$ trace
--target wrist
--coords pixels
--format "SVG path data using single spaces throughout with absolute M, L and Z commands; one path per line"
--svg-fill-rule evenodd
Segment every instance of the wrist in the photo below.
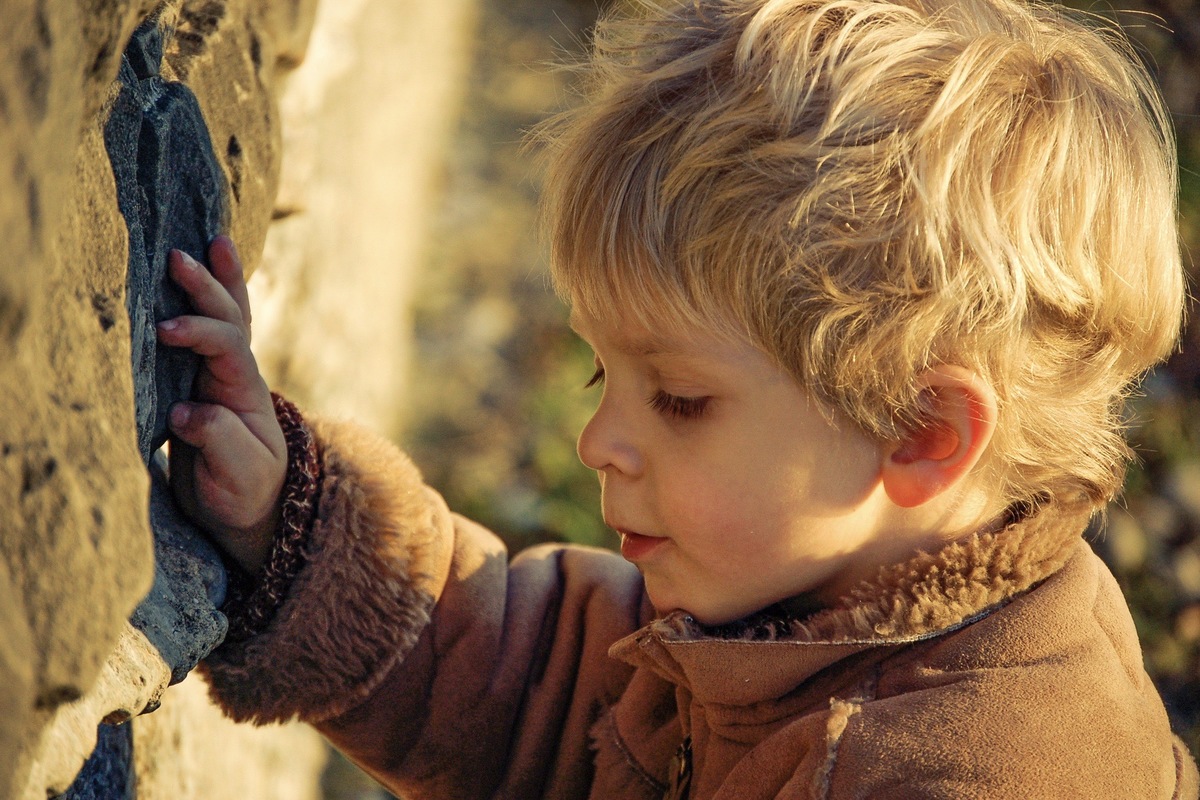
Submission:
M 243 556 L 229 552 L 245 573 L 231 582 L 230 598 L 225 609 L 230 622 L 228 637 L 234 641 L 249 638 L 265 629 L 282 603 L 293 579 L 305 563 L 308 541 L 316 511 L 321 468 L 319 454 L 315 442 L 298 409 L 280 395 L 272 394 L 275 412 L 287 444 L 287 467 L 279 501 L 273 504 L 273 513 L 254 534 L 243 538 L 245 544 Z
M 249 528 L 236 530 L 226 534 L 212 534 L 214 539 L 223 552 L 248 576 L 256 576 L 266 567 L 276 538 L 282 523 L 282 491 L 280 491 L 268 514 L 257 524 Z

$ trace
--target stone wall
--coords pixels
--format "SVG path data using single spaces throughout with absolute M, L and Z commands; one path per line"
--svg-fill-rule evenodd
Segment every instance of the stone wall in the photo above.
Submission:
M 4 421 L 0 453 L 0 651 L 0 703 L 6 723 L 0 731 L 0 795 L 4 793 L 55 707 L 81 696 L 94 683 L 134 604 L 150 586 L 152 553 L 146 511 L 147 480 L 134 436 L 129 326 L 123 311 L 127 244 L 99 122 L 125 40 L 148 9 L 138 2 L 57 5 L 26 0 L 6 0 L 2 9 L 0 77 L 0 229 L 5 240 L 8 265 L 0 272 L 0 408 Z
M 224 797 L 314 797 L 323 750 L 312 731 L 226 729 L 193 677 L 174 687 L 223 632 L 218 606 L 224 581 L 215 557 L 172 512 L 159 479 L 147 467 L 168 401 L 187 390 L 186 363 L 165 366 L 149 332 L 172 300 L 159 292 L 165 247 L 198 248 L 217 229 L 229 230 L 251 272 L 259 265 L 271 225 L 270 268 L 259 271 L 257 340 L 277 343 L 261 357 L 275 381 L 316 410 L 349 410 L 386 429 L 394 414 L 406 341 L 404 303 L 422 238 L 421 198 L 435 175 L 441 131 L 454 106 L 454 80 L 466 58 L 472 0 L 437 3 L 348 0 L 323 6 L 307 71 L 302 70 L 316 9 L 314 0 L 0 0 L 0 228 L 9 262 L 0 275 L 0 625 L 0 797 L 118 797 Z M 353 390 L 354 371 L 345 365 L 332 383 L 290 367 L 288 335 L 322 326 L 333 333 L 305 345 L 316 354 L 325 342 L 341 348 L 332 364 L 361 347 L 375 381 Z M 281 163 L 295 164 L 279 200 Z M 371 297 L 381 310 L 369 316 L 356 304 Z M 99 739 L 100 746 L 78 781 L 72 782 Z M 121 723 L 163 705 L 156 715 Z M 271 762 L 277 777 L 262 779 Z
M 280 103 L 285 156 L 276 213 L 267 241 L 264 268 L 250 282 L 256 357 L 269 382 L 308 410 L 350 417 L 387 435 L 397 435 L 408 394 L 405 383 L 410 352 L 410 299 L 418 265 L 426 261 L 430 217 L 436 213 L 446 154 L 471 62 L 479 0 L 340 0 L 322 3 L 306 60 L 291 78 Z

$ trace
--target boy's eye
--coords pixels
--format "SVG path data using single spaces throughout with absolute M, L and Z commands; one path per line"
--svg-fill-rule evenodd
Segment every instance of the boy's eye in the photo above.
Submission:
M 711 398 L 706 396 L 694 397 L 684 397 L 669 394 L 659 389 L 650 399 L 648 403 L 653 409 L 665 415 L 675 419 L 693 419 L 702 415 L 706 408 Z
M 603 382 L 605 373 L 603 367 L 598 366 L 593 375 L 584 386 L 585 389 L 591 388 Z

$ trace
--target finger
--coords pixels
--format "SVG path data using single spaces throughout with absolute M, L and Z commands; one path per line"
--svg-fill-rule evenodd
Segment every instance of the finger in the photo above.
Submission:
M 226 529 L 246 529 L 261 525 L 265 518 L 272 517 L 285 476 L 280 455 L 274 454 L 245 426 L 237 415 L 220 405 L 185 402 L 172 405 L 168 418 L 174 445 L 190 455 L 190 484 L 179 486 L 179 491 L 189 493 L 188 503 L 192 503 L 209 531 L 218 535 L 218 541 L 235 557 L 244 549 L 234 541 L 219 536 Z M 247 560 L 260 563 L 265 552 Z
M 183 316 L 158 323 L 156 327 L 159 339 L 168 346 L 187 348 L 204 357 L 208 370 L 218 382 L 239 386 L 252 386 L 257 388 L 262 379 L 242 328 L 238 325 L 204 316 Z
M 240 326 L 245 326 L 242 311 L 227 290 L 206 268 L 185 252 L 178 250 L 171 250 L 168 258 L 170 274 L 179 286 L 186 292 L 196 311 L 209 317 Z
M 223 405 L 191 402 L 176 402 L 168 411 L 168 427 L 178 439 L 197 450 L 209 475 L 216 484 L 223 487 L 235 487 L 245 479 L 244 471 L 248 465 L 275 458 L 268 448 L 249 430 L 239 416 Z
M 212 272 L 217 281 L 226 289 L 239 308 L 245 326 L 249 330 L 251 323 L 251 311 L 243 267 L 233 242 L 228 236 L 220 235 L 215 238 L 210 245 L 208 254 Z

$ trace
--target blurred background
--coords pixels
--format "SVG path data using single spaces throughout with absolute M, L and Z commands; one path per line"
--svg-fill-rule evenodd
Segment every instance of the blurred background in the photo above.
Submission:
M 374 423 L 405 446 L 452 507 L 501 533 L 513 551 L 547 539 L 610 546 L 616 541 L 600 521 L 596 479 L 575 458 L 574 442 L 597 397 L 582 388 L 592 371 L 590 351 L 566 329 L 566 311 L 552 294 L 535 225 L 538 186 L 533 157 L 521 148 L 524 133 L 551 111 L 571 102 L 569 74 L 554 66 L 578 57 L 603 2 L 589 0 L 481 0 L 458 23 L 469 53 L 460 74 L 439 90 L 456 94 L 455 110 L 443 127 L 442 160 L 432 165 L 410 308 L 397 324 L 411 329 L 406 372 L 397 381 L 404 401 L 375 415 Z M 1090 541 L 1115 572 L 1132 606 L 1148 669 L 1163 695 L 1175 726 L 1195 753 L 1200 751 L 1200 352 L 1200 326 L 1192 324 L 1179 353 L 1147 380 L 1130 408 L 1130 433 L 1141 459 L 1129 474 L 1127 492 Z M 1193 0 L 1138 0 L 1112 12 L 1110 5 L 1076 4 L 1086 10 L 1118 19 L 1133 37 L 1161 85 L 1174 116 L 1179 141 L 1183 237 L 1187 265 L 1200 240 L 1200 12 Z M 335 757 L 326 773 L 325 791 L 328 798 L 386 797 L 369 781 Z M 276 382 L 304 401 L 316 390 L 297 377 L 292 357 L 270 352 L 261 355 L 280 377 Z M 280 338 L 294 352 L 295 338 Z

